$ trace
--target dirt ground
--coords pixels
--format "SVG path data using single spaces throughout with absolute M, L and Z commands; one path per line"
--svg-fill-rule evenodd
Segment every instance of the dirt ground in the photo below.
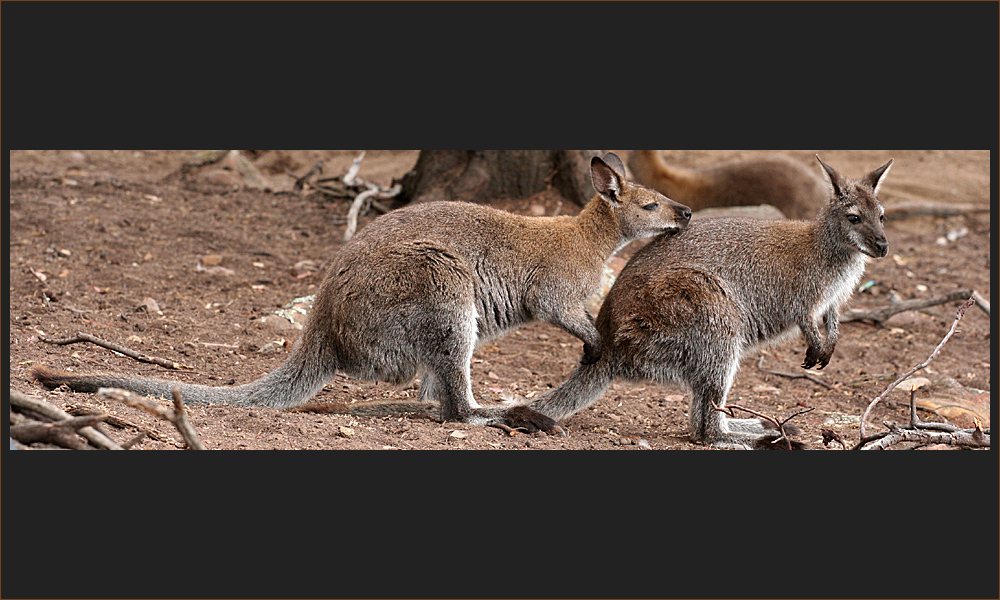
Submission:
M 174 427 L 141 411 L 87 394 L 46 390 L 27 375 L 36 363 L 79 372 L 116 372 L 215 385 L 246 383 L 280 365 L 300 331 L 273 317 L 292 300 L 314 293 L 328 261 L 342 244 L 349 200 L 332 200 L 320 193 L 291 193 L 293 180 L 323 159 L 325 176 L 344 174 L 359 151 L 241 151 L 262 178 L 251 182 L 233 165 L 214 166 L 169 178 L 196 151 L 10 151 L 9 248 L 9 386 L 64 408 L 93 407 L 131 423 L 123 428 L 108 427 L 111 437 L 123 444 L 143 430 L 152 431 L 134 449 L 183 448 Z M 499 429 L 406 416 L 364 418 L 322 412 L 334 402 L 416 398 L 416 383 L 401 388 L 337 376 L 302 411 L 190 405 L 188 417 L 208 449 L 702 449 L 687 439 L 687 399 L 682 390 L 647 382 L 617 382 L 596 405 L 563 421 L 568 436 L 509 434 Z M 798 439 L 815 449 L 842 450 L 841 443 L 823 444 L 822 428 L 839 434 L 848 448 L 859 442 L 859 419 L 867 404 L 903 372 L 925 360 L 946 333 L 961 302 L 898 314 L 881 325 L 845 323 L 832 362 L 816 376 L 828 385 L 766 373 L 757 367 L 799 375 L 806 345 L 799 339 L 745 359 L 729 401 L 780 418 L 811 408 L 792 420 L 803 430 Z M 990 297 L 990 214 L 987 209 L 954 216 L 914 216 L 886 221 L 890 256 L 870 263 L 862 282 L 875 282 L 851 299 L 851 308 L 887 306 L 892 292 L 905 301 L 970 288 Z M 853 178 L 896 158 L 882 191 L 884 205 L 917 200 L 990 206 L 990 156 L 988 151 L 821 151 L 824 161 Z M 513 394 L 527 397 L 560 384 L 581 356 L 582 342 L 547 324 L 531 324 L 477 350 L 472 367 L 474 393 L 486 403 Z M 955 334 L 921 376 L 929 382 L 917 395 L 938 411 L 922 410 L 921 417 L 970 427 L 973 412 L 989 423 L 991 333 L 989 315 L 973 306 Z M 42 343 L 38 336 L 63 337 L 84 332 L 191 367 L 190 371 L 169 371 L 86 343 L 61 346 Z M 368 151 L 358 176 L 385 186 L 414 166 L 418 151 Z M 548 193 L 533 198 L 504 200 L 500 206 L 521 214 L 567 214 L 577 209 Z M 677 164 L 696 166 L 757 154 L 749 151 L 668 151 L 666 157 Z M 873 411 L 868 426 L 880 431 L 884 420 L 903 422 L 908 419 L 907 394 L 899 390 Z M 790 151 L 785 154 L 814 167 L 813 151 Z

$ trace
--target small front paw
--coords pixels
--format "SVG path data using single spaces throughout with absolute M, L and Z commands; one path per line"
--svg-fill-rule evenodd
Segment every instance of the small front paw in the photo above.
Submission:
M 803 368 L 808 369 L 816 366 L 817 369 L 822 369 L 829 364 L 832 356 L 832 349 L 828 351 L 811 347 L 808 347 L 805 359 L 802 365 Z

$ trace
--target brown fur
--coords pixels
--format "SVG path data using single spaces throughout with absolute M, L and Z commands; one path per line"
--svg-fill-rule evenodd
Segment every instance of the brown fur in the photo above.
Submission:
M 696 169 L 667 164 L 658 150 L 637 150 L 630 153 L 628 165 L 635 180 L 662 193 L 673 200 L 686 204 L 695 210 L 711 207 L 768 204 L 775 206 L 789 219 L 810 219 L 815 217 L 828 198 L 828 184 L 804 165 L 780 155 L 775 155 L 757 159 L 724 163 Z

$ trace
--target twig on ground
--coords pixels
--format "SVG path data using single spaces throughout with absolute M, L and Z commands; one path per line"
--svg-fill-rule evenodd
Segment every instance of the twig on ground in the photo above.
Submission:
M 876 324 L 880 324 L 896 314 L 911 310 L 916 310 L 969 298 L 975 292 L 967 289 L 962 289 L 946 294 L 929 298 L 916 299 L 894 302 L 887 306 L 871 309 L 848 309 L 840 317 L 839 322 L 866 321 Z M 985 309 L 988 315 L 988 303 Z
M 990 314 L 990 305 L 989 301 L 978 292 L 973 290 L 972 297 L 976 304 L 980 308 L 989 316 Z
M 365 156 L 366 151 L 362 151 L 358 157 L 354 159 L 351 166 L 342 179 L 343 183 L 349 186 L 352 186 L 356 185 L 355 178 L 360 168 L 360 165 Z
M 835 387 L 812 374 L 807 372 L 799 373 L 790 373 L 777 371 L 763 368 L 764 356 L 761 356 L 756 367 L 762 372 L 779 376 L 796 379 L 806 379 L 824 387 L 827 389 L 832 389 Z
M 296 179 L 293 185 L 293 189 L 296 191 L 301 191 L 309 178 L 317 174 L 321 174 L 324 162 L 324 160 L 319 160 L 306 174 Z
M 159 441 L 168 441 L 168 438 L 154 428 L 148 428 L 132 422 L 113 415 L 108 415 L 103 422 L 119 429 L 131 428 L 142 432 L 152 439 Z M 76 416 L 96 414 L 101 414 L 99 410 L 84 406 L 75 405 L 67 407 L 67 412 L 71 415 Z
M 868 416 L 874 406 L 887 397 L 890 392 L 897 386 L 916 372 L 926 367 L 937 355 L 943 346 L 955 332 L 960 321 L 974 302 L 973 298 L 969 298 L 958 310 L 957 315 L 948 332 L 926 360 L 912 368 L 901 376 L 891 384 L 867 406 L 860 420 L 860 436 L 863 441 L 867 437 L 866 432 L 865 423 Z
M 790 420 L 800 415 L 814 410 L 814 406 L 799 411 L 780 421 L 776 418 L 742 406 L 734 404 L 729 404 L 723 407 L 719 407 L 713 401 L 713 406 L 714 410 L 725 413 L 729 416 L 735 418 L 733 411 L 735 409 L 741 410 L 766 420 L 774 424 L 781 435 L 769 443 L 776 444 L 785 441 L 789 450 L 794 449 L 790 435 L 798 432 L 797 427 L 792 431 L 786 431 L 785 426 Z
M 194 370 L 191 367 L 162 358 L 145 355 L 120 345 L 116 343 L 110 342 L 86 333 L 79 332 L 74 336 L 60 339 L 56 339 L 41 335 L 37 336 L 39 340 L 46 343 L 60 345 L 65 345 L 82 342 L 89 342 L 121 354 L 138 361 L 148 363 L 159 365 L 169 369 L 178 370 Z
M 26 395 L 14 389 L 9 389 L 10 406 L 33 411 L 54 421 L 64 421 L 73 417 L 62 410 L 43 400 Z M 96 447 L 112 450 L 122 450 L 120 446 L 92 427 L 88 426 L 83 426 L 76 431 Z
M 97 392 L 98 397 L 109 400 L 114 400 L 150 413 L 171 423 L 177 428 L 188 448 L 199 450 L 205 449 L 194 430 L 187 421 L 184 411 L 183 403 L 180 397 L 179 388 L 175 387 L 172 391 L 174 398 L 174 409 L 166 407 L 144 397 L 133 394 L 125 390 L 114 388 L 100 388 Z
M 137 435 L 133 438 L 122 445 L 122 449 L 129 449 L 148 435 L 146 431 L 143 431 Z

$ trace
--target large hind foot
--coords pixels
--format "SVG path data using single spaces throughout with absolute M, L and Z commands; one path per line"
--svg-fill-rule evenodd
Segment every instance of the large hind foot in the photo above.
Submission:
M 520 429 L 528 433 L 532 433 L 538 431 L 542 431 L 551 434 L 567 435 L 565 430 L 558 425 L 556 421 L 545 415 L 534 410 L 527 406 L 516 406 L 506 410 L 503 424 L 514 430 Z M 499 422 L 492 424 L 499 427 Z
M 713 426 L 706 432 L 705 443 L 718 448 L 741 449 L 800 450 L 809 448 L 806 444 L 791 439 L 790 436 L 800 433 L 798 427 L 788 424 L 783 425 L 785 435 L 770 422 L 755 418 L 743 419 L 729 418 L 719 414 L 718 420 L 713 420 Z
M 525 405 L 511 407 L 481 408 L 483 407 L 473 409 L 470 414 L 459 420 L 473 424 L 486 425 L 499 428 L 511 433 L 517 431 L 521 431 L 525 433 L 544 432 L 550 434 L 566 435 L 565 430 L 553 419 Z

